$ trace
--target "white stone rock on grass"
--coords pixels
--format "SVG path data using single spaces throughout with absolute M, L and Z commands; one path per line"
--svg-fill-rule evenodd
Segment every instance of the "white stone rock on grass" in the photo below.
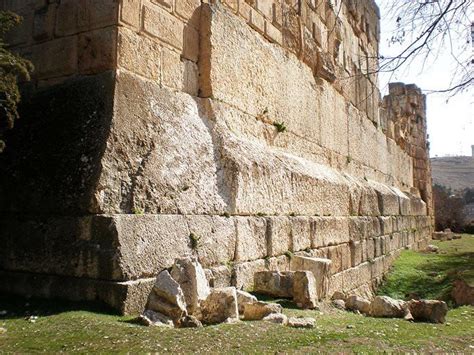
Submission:
M 258 301 L 259 302 L 244 304 L 244 320 L 261 320 L 267 316 L 274 313 L 282 313 L 282 306 L 278 304 L 274 303 L 269 303 Z
M 314 276 L 312 272 L 308 271 L 294 271 L 293 290 L 293 300 L 299 308 L 308 309 L 312 309 L 316 308 L 318 299 L 316 285 L 316 281 Z
M 142 315 L 140 315 L 139 319 L 140 323 L 146 326 L 150 326 L 165 327 L 172 328 L 174 325 L 172 320 L 168 317 L 160 313 L 152 311 L 153 310 L 145 310 Z
M 409 312 L 406 301 L 396 300 L 387 296 L 378 296 L 371 302 L 370 309 L 370 314 L 374 317 L 402 318 L 406 317 Z
M 288 321 L 288 317 L 285 314 L 281 313 L 272 313 L 262 319 L 265 321 L 277 324 L 286 325 L 287 325 Z
M 361 313 L 366 314 L 370 314 L 371 306 L 371 302 L 361 297 L 355 295 L 351 295 L 346 299 L 345 304 L 345 308 L 348 310 L 354 311 L 358 311 Z
M 187 314 L 185 298 L 182 290 L 180 286 L 171 276 L 167 270 L 164 270 L 158 275 L 152 290 L 149 296 L 146 309 L 149 310 L 164 314 L 169 317 L 174 321 L 176 321 Z
M 288 320 L 288 325 L 289 327 L 298 328 L 305 328 L 309 329 L 314 328 L 315 324 L 315 320 L 316 319 L 307 317 L 308 318 L 290 317 Z
M 253 295 L 247 292 L 240 290 L 236 290 L 237 294 L 238 306 L 239 314 L 243 314 L 244 312 L 244 306 L 247 304 L 255 303 L 259 300 Z

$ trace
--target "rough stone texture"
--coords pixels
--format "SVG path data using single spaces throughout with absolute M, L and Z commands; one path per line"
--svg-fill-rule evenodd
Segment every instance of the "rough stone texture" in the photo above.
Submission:
M 288 317 L 285 315 L 281 313 L 272 313 L 267 316 L 263 318 L 263 320 L 269 322 L 283 325 L 287 325 L 288 321 Z
M 445 323 L 446 319 L 445 318 L 448 311 L 448 306 L 444 301 L 434 300 L 412 300 L 408 302 L 408 307 L 411 314 L 415 320 L 428 321 L 434 323 Z
M 359 297 L 355 295 L 351 295 L 346 299 L 345 304 L 345 308 L 352 311 L 358 311 L 361 313 L 366 314 L 370 314 L 371 308 L 371 302 L 361 297 Z
M 0 156 L 0 212 L 0 292 L 102 301 L 124 313 L 142 313 L 155 276 L 183 256 L 193 254 L 201 261 L 213 286 L 253 289 L 255 272 L 301 270 L 295 255 L 329 260 L 302 268 L 314 273 L 318 297 L 329 298 L 336 292 L 369 297 L 402 248 L 425 248 L 433 229 L 430 167 L 428 157 L 424 95 L 413 85 L 390 84 L 390 94 L 380 102 L 376 75 L 362 75 L 368 63 L 360 60 L 360 51 L 374 59 L 378 54 L 378 13 L 372 2 L 342 2 L 338 15 L 328 6 L 303 6 L 300 12 L 287 1 L 277 7 L 266 1 L 213 3 L 194 1 L 42 1 L 0 1 L 0 8 L 19 12 L 25 20 L 7 39 L 14 49 L 32 60 L 36 68 L 31 82 L 22 84 L 21 120 L 6 134 L 7 148 Z M 342 82 L 341 73 L 352 79 Z
M 370 309 L 370 314 L 375 317 L 404 318 L 407 314 L 408 310 L 408 306 L 406 302 L 398 300 L 393 299 L 387 296 L 378 296 L 371 302 Z
M 331 264 L 331 260 L 327 259 L 309 257 L 294 255 L 291 259 L 290 266 L 292 271 L 298 271 L 307 270 L 311 272 L 314 276 L 316 284 L 316 292 L 318 299 L 322 299 L 328 297 L 329 285 L 329 275 Z
M 186 304 L 185 298 L 182 290 L 180 286 L 171 276 L 167 270 L 164 270 L 158 275 L 147 303 L 146 309 L 163 314 L 176 321 L 182 317 L 187 315 Z
M 274 303 L 268 303 L 258 301 L 260 302 L 248 303 L 244 305 L 244 320 L 259 320 L 263 319 L 269 315 L 275 313 L 282 313 L 282 306 L 278 304 Z
M 459 306 L 466 305 L 470 305 L 474 306 L 474 286 L 470 285 L 464 280 L 455 280 L 451 294 L 454 300 L 455 304 Z
M 292 317 L 288 318 L 288 325 L 289 327 L 298 328 L 305 328 L 309 329 L 314 328 L 315 324 L 315 319 L 313 318 L 303 318 Z
M 279 297 L 292 298 L 294 290 L 294 272 L 265 271 L 261 271 L 254 274 L 254 292 L 270 296 Z
M 256 303 L 257 302 L 257 298 L 251 294 L 247 292 L 241 290 L 237 290 L 237 297 L 239 314 L 243 314 L 244 313 L 244 309 L 246 304 Z
M 140 315 L 139 320 L 142 324 L 148 326 L 169 327 L 173 327 L 174 325 L 172 319 L 160 313 L 152 311 L 153 310 L 146 310 Z
M 196 258 L 188 257 L 186 258 L 181 258 L 176 260 L 171 271 L 171 276 L 180 286 L 184 295 L 187 310 L 189 315 L 199 315 L 200 309 L 200 303 L 208 297 L 210 290 L 205 274 L 204 270 Z
M 228 287 L 224 288 L 216 288 L 211 290 L 211 292 L 205 301 L 201 303 L 202 322 L 205 324 L 214 324 L 228 322 L 238 318 L 239 317 L 237 296 L 235 287 Z
M 312 309 L 316 308 L 318 298 L 316 288 L 316 282 L 313 273 L 310 271 L 297 271 L 294 273 L 293 284 L 293 300 L 299 308 L 308 309 Z

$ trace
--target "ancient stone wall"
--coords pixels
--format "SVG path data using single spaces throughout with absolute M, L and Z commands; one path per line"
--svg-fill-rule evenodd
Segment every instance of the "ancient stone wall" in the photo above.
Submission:
M 384 101 L 383 111 L 377 85 L 378 11 L 372 1 L 227 1 L 212 3 L 195 0 L 74 0 L 38 1 L 0 1 L 1 9 L 11 8 L 25 15 L 24 26 L 11 35 L 15 49 L 32 59 L 37 68 L 33 81 L 26 84 L 21 121 L 7 138 L 7 148 L 0 161 L 6 172 L 0 179 L 1 236 L 0 255 L 0 282 L 3 291 L 80 299 L 100 299 L 124 313 L 141 311 L 156 274 L 171 265 L 174 259 L 190 252 L 198 255 L 213 284 L 252 288 L 254 272 L 267 269 L 290 270 L 292 255 L 308 255 L 331 259 L 328 289 L 319 297 L 328 298 L 336 291 L 370 293 L 403 247 L 422 248 L 432 232 L 430 175 L 425 132 L 424 99 L 416 89 L 399 85 Z M 408 106 L 416 104 L 416 120 L 405 120 L 409 130 L 402 143 L 396 111 L 402 104 L 401 89 Z

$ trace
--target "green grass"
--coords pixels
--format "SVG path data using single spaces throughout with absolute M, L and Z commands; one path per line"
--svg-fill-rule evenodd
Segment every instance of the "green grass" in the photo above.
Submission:
M 123 317 L 111 314 L 104 310 L 85 304 L 64 303 L 48 301 L 0 298 L 0 310 L 8 310 L 7 314 L 0 317 L 0 326 L 5 332 L 0 331 L 0 353 L 63 352 L 127 352 L 140 353 L 149 352 L 174 353 L 319 353 L 363 352 L 367 353 L 392 352 L 474 352 L 474 307 L 463 307 L 449 310 L 446 324 L 411 323 L 400 319 L 378 319 L 336 310 L 328 306 L 319 311 L 304 311 L 296 309 L 289 301 L 280 301 L 285 308 L 283 312 L 290 316 L 314 316 L 317 325 L 316 329 L 295 329 L 262 322 L 242 322 L 238 324 L 212 326 L 199 329 L 165 329 L 141 326 L 135 323 L 132 317 Z M 472 259 L 463 254 L 473 253 L 473 237 L 465 236 L 461 241 L 440 242 L 441 254 L 419 254 L 407 251 L 402 254 L 383 289 L 390 294 L 398 284 L 406 292 L 412 287 L 423 289 L 418 283 L 429 286 L 424 293 L 443 293 L 448 281 L 432 282 L 427 275 L 433 270 L 445 276 L 455 271 L 466 277 L 472 276 Z M 27 320 L 28 315 L 37 315 L 38 319 L 34 324 Z
M 459 278 L 466 280 L 469 284 L 474 284 L 474 236 L 470 235 L 463 235 L 462 239 L 440 242 L 434 240 L 432 244 L 436 245 L 440 248 L 439 253 L 420 253 L 412 251 L 404 251 L 401 256 L 395 263 L 393 268 L 387 279 L 386 283 L 379 289 L 379 293 L 391 296 L 395 298 L 406 299 L 410 293 L 414 293 L 422 298 L 431 299 L 441 299 L 449 302 L 453 281 Z

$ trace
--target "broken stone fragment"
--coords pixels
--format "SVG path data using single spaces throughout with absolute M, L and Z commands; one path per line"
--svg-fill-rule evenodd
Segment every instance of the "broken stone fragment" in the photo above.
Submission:
M 435 253 L 439 251 L 439 247 L 435 246 L 437 245 L 431 245 L 431 244 L 427 246 L 426 251 L 429 252 L 433 252 Z
M 294 272 L 266 271 L 261 271 L 254 274 L 254 290 L 256 293 L 268 295 L 276 297 L 293 298 L 293 286 Z
M 169 317 L 175 321 L 186 315 L 187 315 L 186 306 L 183 291 L 179 285 L 171 276 L 167 270 L 164 270 L 158 275 L 152 290 L 149 296 L 146 309 L 149 310 L 161 313 Z
M 259 301 L 254 303 L 248 303 L 244 305 L 244 320 L 261 320 L 267 316 L 273 313 L 282 313 L 282 306 L 278 304 L 274 303 L 268 303 Z
M 320 300 L 324 298 L 328 297 L 330 273 L 332 262 L 328 259 L 294 255 L 291 259 L 290 265 L 291 271 L 311 271 L 316 281 L 316 293 Z
M 191 315 L 187 315 L 178 320 L 176 325 L 177 325 L 178 328 L 199 328 L 203 326 L 201 322 L 195 316 Z
M 409 311 L 406 302 L 400 300 L 396 300 L 391 298 L 387 296 L 378 296 L 371 302 L 371 306 L 370 314 L 375 317 L 403 318 L 406 316 Z
M 409 310 L 413 317 L 415 321 L 428 321 L 434 323 L 445 323 L 446 319 L 445 318 L 448 311 L 447 303 L 437 300 L 412 300 L 408 302 L 408 306 Z
M 345 310 L 346 309 L 346 305 L 344 300 L 340 299 L 336 299 L 332 302 L 334 306 L 334 307 L 341 310 Z
M 204 270 L 196 257 L 186 257 L 184 258 L 176 259 L 171 271 L 171 276 L 180 286 L 183 292 L 188 314 L 194 315 L 198 317 L 200 316 L 200 303 L 208 297 L 210 290 L 206 275 Z
M 167 327 L 172 328 L 174 324 L 172 320 L 168 317 L 160 313 L 152 311 L 153 310 L 145 310 L 142 315 L 140 315 L 138 319 L 139 319 L 140 323 L 146 326 L 150 326 Z
M 354 295 L 352 295 L 347 298 L 345 302 L 345 306 L 347 310 L 355 311 L 359 311 L 361 313 L 365 314 L 369 314 L 371 309 L 371 302 L 361 297 Z
M 237 296 L 235 287 L 226 287 L 224 288 L 220 288 L 212 289 L 208 297 L 201 304 L 201 321 L 205 324 L 215 324 L 230 321 L 228 320 L 239 319 Z
M 288 322 L 288 318 L 285 314 L 281 313 L 272 313 L 262 319 L 265 321 L 270 322 L 272 323 L 286 325 Z
M 304 318 L 290 317 L 288 320 L 288 326 L 296 328 L 314 328 L 315 324 L 315 319 L 313 318 Z
M 308 309 L 312 309 L 316 308 L 317 300 L 316 281 L 312 272 L 308 271 L 294 271 L 293 288 L 293 299 L 296 304 L 299 308 Z
M 237 293 L 238 307 L 239 314 L 243 314 L 244 312 L 244 305 L 257 302 L 257 298 L 253 295 L 247 292 L 241 290 L 237 290 L 236 293 Z

